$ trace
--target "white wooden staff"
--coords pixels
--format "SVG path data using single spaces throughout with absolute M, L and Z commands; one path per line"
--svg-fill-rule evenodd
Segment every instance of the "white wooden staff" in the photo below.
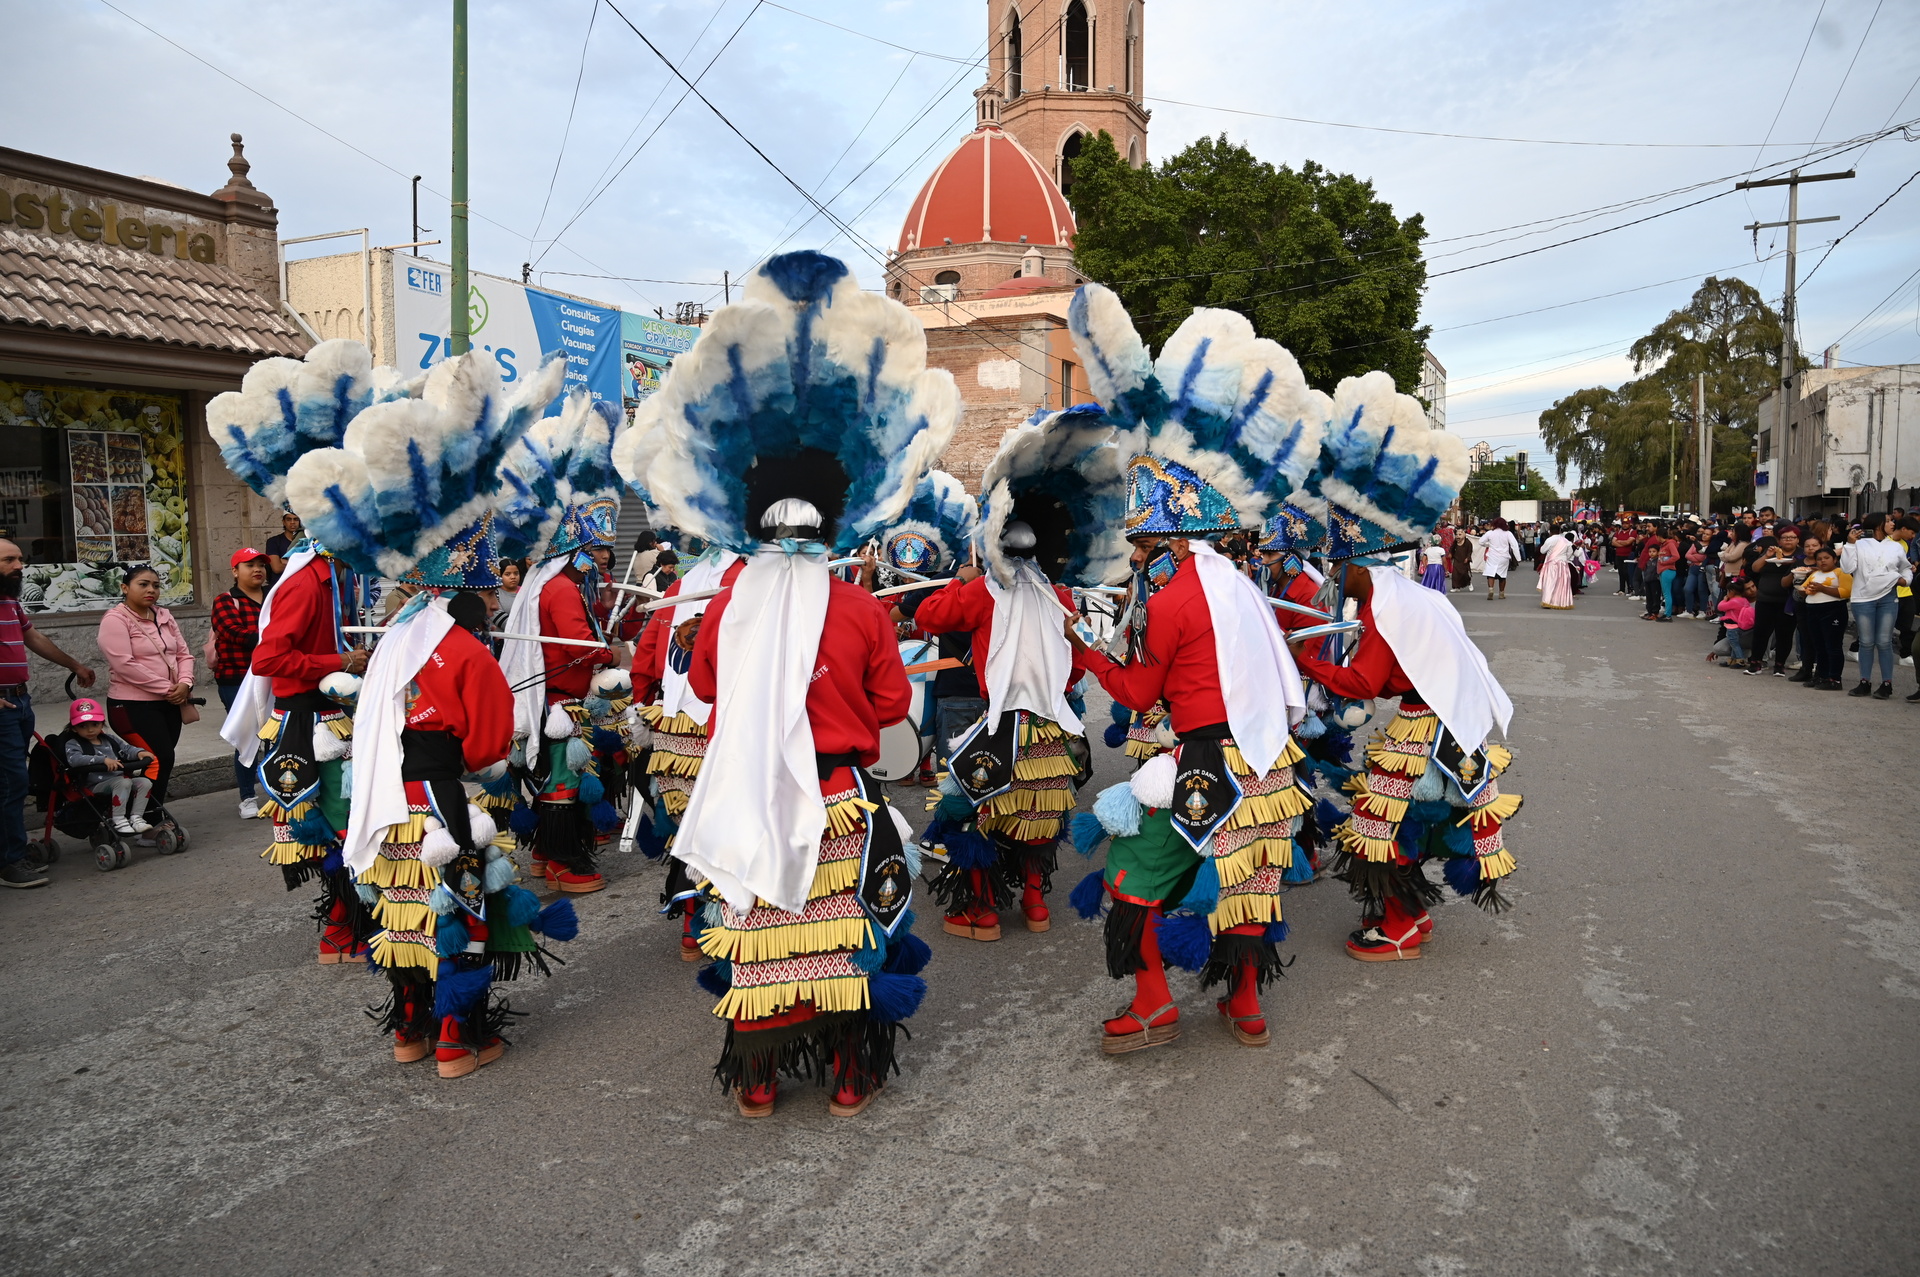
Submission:
M 603 648 L 609 646 L 607 643 L 530 635 L 499 631 L 489 631 L 489 638 L 519 641 L 547 643 L 586 648 Z M 392 627 L 386 626 L 342 626 L 342 631 L 346 633 L 358 633 L 381 634 L 388 632 Z

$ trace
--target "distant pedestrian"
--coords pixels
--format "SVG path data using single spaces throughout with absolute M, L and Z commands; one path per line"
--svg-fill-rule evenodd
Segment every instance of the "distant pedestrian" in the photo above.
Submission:
M 290 555 L 292 545 L 304 537 L 304 528 L 299 516 L 288 510 L 282 514 L 282 532 L 267 539 L 265 550 L 269 563 L 271 578 L 275 581 L 285 569 L 286 560 Z
M 1895 658 L 1891 639 L 1899 602 L 1895 587 L 1912 582 L 1914 573 L 1908 561 L 1905 542 L 1889 537 L 1890 517 L 1881 511 L 1865 515 L 1860 525 L 1850 530 L 1838 567 L 1852 578 L 1851 607 L 1857 630 L 1860 682 L 1848 695 L 1859 697 L 1891 698 Z M 1877 658 L 1883 676 L 1877 688 L 1871 686 Z
M 34 627 L 19 604 L 25 559 L 17 543 L 0 538 L 0 887 L 33 888 L 47 884 L 44 860 L 30 859 L 25 823 L 25 802 L 28 792 L 28 754 L 34 742 L 35 722 L 29 686 L 28 651 L 72 671 L 81 687 L 92 687 L 96 672 L 63 651 Z
M 153 755 L 158 763 L 148 809 L 158 815 L 164 810 L 178 742 L 194 679 L 193 657 L 170 610 L 159 606 L 160 578 L 152 566 L 138 565 L 127 569 L 122 587 L 123 601 L 103 615 L 97 638 L 110 670 L 108 717 L 116 735 Z
M 1447 550 L 1439 544 L 1428 544 L 1421 553 L 1425 564 L 1421 573 L 1420 584 L 1443 594 L 1448 593 L 1448 576 L 1446 564 Z
M 1830 546 L 1815 551 L 1813 569 L 1804 581 L 1802 598 L 1797 603 L 1805 615 L 1801 628 L 1803 666 L 1812 671 L 1807 683 L 1812 690 L 1841 690 L 1845 658 L 1844 650 L 1848 600 L 1852 589 L 1852 577 L 1838 568 L 1838 555 Z
M 250 670 L 251 658 L 259 640 L 259 619 L 270 568 L 268 556 L 250 547 L 236 551 L 229 560 L 236 581 L 233 587 L 215 598 L 211 610 L 211 652 L 209 662 L 222 706 L 230 708 Z M 234 770 L 240 798 L 239 814 L 244 820 L 259 816 L 255 776 L 252 770 L 234 754 Z
M 1522 554 L 1520 543 L 1507 526 L 1503 519 L 1495 519 L 1490 530 L 1483 539 L 1484 567 L 1489 599 L 1494 599 L 1496 582 L 1500 599 L 1505 597 L 1508 574 L 1512 566 L 1520 561 Z

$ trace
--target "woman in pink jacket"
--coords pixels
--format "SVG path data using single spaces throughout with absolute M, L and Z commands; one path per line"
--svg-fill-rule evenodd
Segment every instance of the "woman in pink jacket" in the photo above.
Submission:
M 123 584 L 123 602 L 106 613 L 99 626 L 98 643 L 109 667 L 108 714 L 113 732 L 137 747 L 146 749 L 156 760 L 149 806 L 150 819 L 159 824 L 158 813 L 163 807 L 194 674 L 193 657 L 171 612 L 157 604 L 162 582 L 154 568 L 142 565 L 129 569 Z

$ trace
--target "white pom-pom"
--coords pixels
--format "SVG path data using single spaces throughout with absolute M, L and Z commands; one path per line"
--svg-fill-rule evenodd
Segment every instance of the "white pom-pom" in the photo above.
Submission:
M 314 758 L 321 762 L 343 759 L 348 756 L 349 751 L 348 742 L 340 738 L 324 725 L 316 725 L 313 735 Z
M 477 848 L 483 848 L 493 841 L 498 832 L 496 823 L 486 811 L 476 805 L 469 804 L 467 810 L 471 836 L 471 845 Z
M 561 705 L 556 704 L 550 707 L 544 725 L 544 734 L 547 738 L 556 740 L 569 738 L 576 734 L 576 726 L 572 718 Z
M 459 845 L 448 830 L 442 827 L 427 833 L 422 843 L 419 861 L 429 867 L 437 869 L 449 863 L 460 851 Z
M 626 671 L 613 667 L 595 675 L 592 681 L 592 687 L 597 691 L 607 695 L 608 699 L 615 699 L 613 694 L 624 692 L 631 689 L 631 679 Z
M 1143 807 L 1165 809 L 1172 806 L 1177 768 L 1173 754 L 1159 754 L 1142 765 L 1129 782 L 1133 794 Z

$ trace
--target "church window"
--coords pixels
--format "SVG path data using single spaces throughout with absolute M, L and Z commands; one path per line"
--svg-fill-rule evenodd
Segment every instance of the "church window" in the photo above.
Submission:
M 1071 91 L 1087 91 L 1092 78 L 1092 59 L 1089 21 L 1085 5 L 1079 0 L 1072 0 L 1067 9 L 1064 24 L 1064 36 L 1066 87 Z
M 946 270 L 938 273 L 935 277 L 935 284 L 940 285 L 958 285 L 961 281 L 960 273 L 954 270 Z
M 1019 96 L 1022 92 L 1022 31 L 1017 11 L 1011 17 L 1007 37 L 1006 49 L 1007 63 L 1007 97 L 1011 99 Z
M 1125 21 L 1124 38 L 1124 66 L 1123 70 L 1124 90 L 1130 96 L 1136 94 L 1135 71 L 1138 43 L 1137 18 L 1135 6 L 1129 5 Z
M 1059 185 L 1063 195 L 1069 191 L 1072 183 L 1071 161 L 1080 155 L 1084 134 L 1076 132 L 1068 137 L 1062 147 L 1059 169 Z

